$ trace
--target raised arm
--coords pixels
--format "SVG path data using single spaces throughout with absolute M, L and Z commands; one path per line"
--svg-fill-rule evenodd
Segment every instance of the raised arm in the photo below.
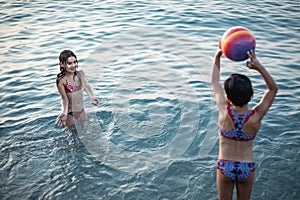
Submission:
M 95 98 L 94 94 L 91 87 L 88 83 L 85 76 L 84 72 L 81 69 L 79 72 L 82 85 L 83 85 L 83 87 L 88 95 L 89 95 L 91 103 L 95 105 L 99 104 L 99 100 Z
M 271 76 L 263 66 L 257 58 L 254 51 L 251 50 L 248 54 L 250 58 L 250 62 L 249 60 L 246 65 L 249 69 L 253 69 L 258 71 L 264 79 L 267 89 L 263 96 L 261 100 L 254 108 L 257 115 L 261 120 L 267 112 L 271 106 L 274 99 L 277 93 L 278 89 L 277 85 Z
M 226 99 L 224 91 L 220 82 L 220 59 L 222 55 L 222 51 L 219 49 L 218 49 L 215 55 L 213 64 L 212 68 L 211 81 L 214 93 L 215 100 L 220 113 L 224 114 L 226 111 Z

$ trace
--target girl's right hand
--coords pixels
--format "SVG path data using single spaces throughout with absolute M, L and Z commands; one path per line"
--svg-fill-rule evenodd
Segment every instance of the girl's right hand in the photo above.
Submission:
M 61 125 L 65 124 L 67 117 L 68 116 L 64 113 L 62 113 L 57 117 L 56 121 L 56 125 L 59 126 L 63 126 Z

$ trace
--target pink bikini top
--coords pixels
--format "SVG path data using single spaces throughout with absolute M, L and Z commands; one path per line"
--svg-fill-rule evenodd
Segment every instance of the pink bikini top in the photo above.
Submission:
M 68 83 L 67 79 L 66 78 L 66 82 L 65 89 L 66 93 L 72 93 L 78 91 L 82 89 L 82 86 L 81 81 L 79 86 L 73 86 Z

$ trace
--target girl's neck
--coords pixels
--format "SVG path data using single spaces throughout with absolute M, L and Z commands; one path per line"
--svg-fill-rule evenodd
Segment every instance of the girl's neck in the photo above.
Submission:
M 76 72 L 74 73 L 72 72 L 68 72 L 64 75 L 68 78 L 73 78 L 74 77 Z
M 233 104 L 232 105 L 237 114 L 243 114 L 248 111 L 249 107 L 248 109 L 248 104 L 245 105 L 241 107 L 242 106 L 237 106 Z

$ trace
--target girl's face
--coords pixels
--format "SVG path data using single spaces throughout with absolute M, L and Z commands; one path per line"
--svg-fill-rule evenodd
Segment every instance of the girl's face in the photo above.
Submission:
M 67 73 L 71 73 L 71 74 L 75 72 L 78 66 L 78 63 L 76 58 L 72 56 L 73 57 L 70 57 L 68 58 L 66 63 L 64 65 L 65 68 Z

